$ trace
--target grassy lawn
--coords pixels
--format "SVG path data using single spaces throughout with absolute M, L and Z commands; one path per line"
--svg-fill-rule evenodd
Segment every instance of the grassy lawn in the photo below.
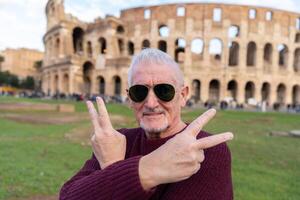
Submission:
M 216 117 L 204 128 L 213 133 L 218 133 L 231 130 L 235 135 L 235 140 L 229 143 L 232 154 L 232 171 L 233 175 L 235 199 L 266 200 L 299 199 L 300 195 L 300 138 L 280 137 L 272 137 L 268 135 L 270 130 L 284 130 L 300 129 L 300 115 L 280 113 L 261 113 L 226 111 L 219 111 Z M 0 199 L 6 199 L 39 195 L 50 195 L 57 194 L 62 184 L 76 172 L 91 155 L 91 147 L 81 145 L 66 138 L 65 134 L 89 125 L 87 119 L 77 123 L 55 124 L 40 124 L 20 122 L 4 118 L 0 116 Z M 127 120 L 126 124 L 115 123 L 116 127 L 131 127 L 135 125 L 132 113 L 125 105 L 108 104 L 109 114 L 125 116 Z M 0 103 L 11 102 L 57 103 L 57 101 L 47 100 L 29 100 L 1 97 Z M 189 122 L 196 118 L 204 110 L 194 110 L 186 109 L 183 115 L 184 119 Z M 83 102 L 59 102 L 75 104 L 76 114 L 83 114 L 87 111 Z M 21 114 L 30 115 L 30 112 L 22 111 Z M 8 111 L 0 111 L 0 114 Z M 44 114 L 56 114 L 44 112 Z M 12 111 L 20 114 L 19 111 Z

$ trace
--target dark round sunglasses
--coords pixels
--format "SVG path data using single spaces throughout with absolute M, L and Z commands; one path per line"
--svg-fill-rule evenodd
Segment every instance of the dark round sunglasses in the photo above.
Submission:
M 153 87 L 153 90 L 157 98 L 163 101 L 168 102 L 172 100 L 174 98 L 175 94 L 175 87 L 169 84 L 161 83 L 163 84 L 158 84 Z M 130 87 L 128 91 L 130 97 L 132 101 L 137 102 L 141 102 L 145 100 L 148 95 L 149 89 L 150 88 L 144 85 L 135 85 L 131 87 Z

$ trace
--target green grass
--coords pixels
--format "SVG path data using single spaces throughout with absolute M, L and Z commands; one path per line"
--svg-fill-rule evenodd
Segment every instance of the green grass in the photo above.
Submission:
M 217 133 L 231 130 L 235 135 L 235 139 L 229 143 L 232 155 L 232 170 L 235 199 L 266 200 L 295 200 L 300 198 L 300 138 L 280 137 L 272 137 L 268 134 L 270 130 L 284 130 L 300 129 L 300 115 L 280 113 L 259 113 L 249 112 L 219 111 L 216 117 L 204 129 L 210 132 Z M 91 155 L 91 148 L 71 142 L 63 135 L 75 128 L 86 126 L 88 122 L 74 123 L 62 125 L 53 125 L 22 123 L 0 118 L 0 199 L 5 199 L 38 195 L 48 195 L 57 194 L 62 184 L 76 172 Z M 132 126 L 134 121 L 132 111 L 125 106 L 109 104 L 108 109 L 111 114 L 119 114 L 130 118 L 130 123 L 125 125 L 128 127 Z M 204 110 L 185 110 L 183 117 L 188 123 L 199 116 Z M 0 98 L 0 102 L 21 102 L 25 101 L 36 102 L 58 103 L 57 101 L 31 100 L 8 98 Z M 85 104 L 81 102 L 63 102 L 75 104 L 77 112 L 86 112 Z

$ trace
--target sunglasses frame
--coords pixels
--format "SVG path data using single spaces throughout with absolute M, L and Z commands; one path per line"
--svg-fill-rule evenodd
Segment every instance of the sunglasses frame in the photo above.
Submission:
M 152 89 L 153 89 L 153 91 L 156 97 L 161 101 L 165 102 L 169 102 L 173 100 L 175 96 L 176 92 L 176 91 L 175 87 L 171 84 L 167 83 L 160 83 L 158 84 L 157 84 L 151 87 L 147 85 L 139 84 L 134 85 L 132 86 L 128 89 L 127 90 L 128 95 L 131 100 L 136 103 L 140 103 L 144 101 L 147 97 L 149 93 L 149 90 Z M 134 87 L 136 86 L 142 86 L 146 88 L 147 88 L 147 93 L 143 99 L 139 101 L 135 100 L 135 98 L 133 98 L 131 94 L 133 92 L 129 91 Z M 165 99 L 160 96 L 158 92 L 155 88 L 157 88 L 157 86 L 161 86 L 163 85 L 167 85 L 168 87 L 172 89 L 172 93 L 173 93 L 171 98 L 168 100 Z

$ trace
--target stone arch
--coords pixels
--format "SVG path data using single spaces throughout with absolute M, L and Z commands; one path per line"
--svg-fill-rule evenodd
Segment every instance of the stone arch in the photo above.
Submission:
M 69 76 L 67 73 L 63 75 L 63 81 L 62 88 L 63 86 L 62 91 L 64 94 L 69 94 Z
M 149 48 L 150 48 L 151 45 L 149 40 L 148 39 L 144 39 L 146 40 L 143 40 L 142 45 L 142 49 Z
M 231 38 L 235 38 L 239 36 L 240 34 L 240 29 L 238 25 L 231 25 L 228 29 L 228 37 Z
M 194 79 L 192 82 L 192 97 L 190 98 L 194 99 L 195 103 L 196 103 L 201 100 L 201 83 L 198 79 Z
M 119 38 L 118 41 L 118 43 L 119 55 L 123 55 L 124 53 L 124 43 L 123 39 Z
M 92 92 L 91 90 L 92 84 L 92 76 L 94 69 L 94 65 L 89 61 L 88 61 L 83 64 L 83 85 L 84 83 L 83 92 L 88 96 L 90 96 Z
M 105 48 L 107 48 L 106 45 L 106 39 L 102 37 L 101 36 L 98 40 L 99 46 L 99 50 L 100 54 L 106 54 L 107 49 Z
M 58 38 L 56 38 L 55 45 L 55 51 L 57 56 L 61 55 L 60 54 L 60 47 L 61 43 L 60 45 L 60 39 Z
M 264 62 L 269 63 L 267 64 L 272 64 L 272 55 L 273 49 L 272 44 L 268 43 L 266 45 L 265 43 L 264 50 L 264 54 L 263 59 L 264 57 Z
M 295 72 L 299 72 L 300 70 L 300 48 L 297 48 L 294 53 L 294 60 L 293 67 Z
M 278 61 L 279 67 L 283 68 L 287 68 L 288 64 L 288 47 L 284 44 L 280 44 L 280 46 L 279 44 L 277 48 L 279 55 L 279 59 Z
M 184 61 L 184 57 L 186 42 L 183 38 L 178 38 L 177 40 L 176 38 L 175 45 L 175 51 L 174 53 L 175 61 L 179 63 L 183 63 Z
M 209 101 L 212 102 L 219 102 L 220 94 L 220 82 L 216 79 L 214 79 L 210 81 L 209 86 Z
M 236 81 L 234 80 L 230 80 L 232 81 L 228 82 L 227 87 L 228 97 L 230 97 L 234 100 L 236 101 L 237 97 L 238 85 Z
M 236 42 L 231 42 L 231 44 L 229 50 L 229 66 L 237 66 L 239 63 L 239 44 Z
M 300 33 L 297 33 L 295 36 L 295 43 L 300 43 Z
M 280 83 L 277 87 L 277 103 L 279 103 L 281 105 L 285 104 L 286 90 L 286 86 L 282 83 Z
M 222 40 L 218 38 L 212 38 L 214 39 L 210 40 L 209 47 L 209 54 L 212 55 L 214 60 L 221 60 L 222 52 Z
M 196 38 L 192 40 L 191 45 L 192 60 L 194 61 L 198 61 L 202 59 L 203 58 L 204 42 L 201 38 Z
M 55 96 L 56 94 L 58 96 L 60 92 L 59 89 L 58 85 L 59 81 L 59 78 L 57 73 L 54 77 L 54 83 L 53 81 L 54 87 L 54 92 L 53 90 Z
M 114 96 L 120 96 L 121 94 L 121 85 L 122 87 L 121 82 L 121 78 L 117 75 L 113 77 L 114 89 Z
M 159 49 L 164 52 L 167 52 L 167 42 L 163 40 L 160 40 L 158 43 L 158 49 Z
M 84 32 L 82 28 L 78 27 L 77 27 L 73 29 L 73 35 L 72 33 L 73 41 L 73 45 L 74 53 L 82 53 L 83 51 L 83 44 Z
M 300 86 L 298 85 L 294 85 L 292 91 L 292 103 L 295 105 L 299 105 L 300 103 Z
M 118 25 L 116 29 L 116 32 L 119 34 L 123 34 L 125 31 L 124 27 L 122 25 Z
M 87 44 L 87 55 L 90 57 L 92 57 L 93 52 L 92 48 L 92 44 L 91 41 L 88 41 Z
M 248 102 L 248 100 L 255 97 L 254 94 L 255 96 L 255 85 L 252 81 L 248 81 L 245 86 L 245 102 Z
M 257 50 L 256 43 L 252 41 L 248 43 L 247 48 L 247 66 L 255 66 L 256 64 L 256 52 Z
M 128 54 L 130 55 L 134 55 L 134 43 L 132 41 L 128 41 L 128 46 L 127 44 L 128 48 Z
M 103 76 L 99 76 L 97 77 L 98 85 L 98 91 L 100 95 L 105 95 L 105 80 Z
M 169 28 L 165 25 L 163 24 L 159 26 L 158 33 L 160 37 L 168 37 L 169 35 Z
M 269 103 L 270 97 L 270 90 L 271 92 L 270 87 L 271 87 L 270 84 L 271 83 L 265 82 L 262 84 L 261 93 L 261 100 L 263 101 L 267 101 L 265 102 Z

